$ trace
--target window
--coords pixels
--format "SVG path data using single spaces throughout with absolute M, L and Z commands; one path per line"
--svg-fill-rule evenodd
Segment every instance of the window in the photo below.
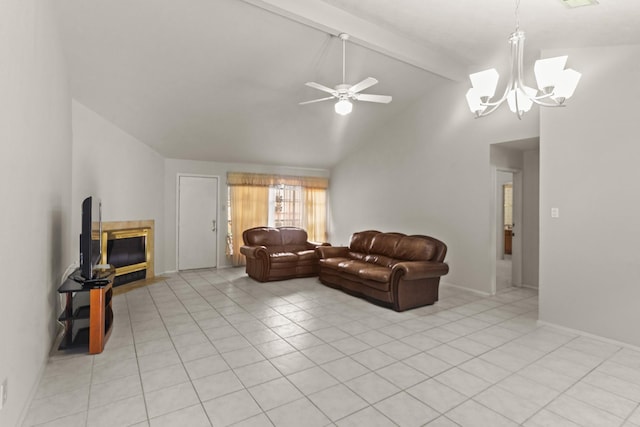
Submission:
M 327 214 L 326 193 L 329 181 L 325 178 L 236 173 L 229 172 L 227 178 L 229 187 L 228 214 L 229 220 L 227 242 L 227 255 L 232 258 L 234 265 L 244 264 L 244 257 L 239 253 L 239 249 L 242 244 L 242 231 L 254 227 L 267 225 L 272 227 L 293 226 L 306 229 L 310 241 L 326 241 L 326 218 Z
M 304 228 L 302 215 L 303 211 L 302 202 L 302 187 L 296 186 L 280 185 L 269 187 L 269 212 L 268 225 L 274 227 L 291 226 Z

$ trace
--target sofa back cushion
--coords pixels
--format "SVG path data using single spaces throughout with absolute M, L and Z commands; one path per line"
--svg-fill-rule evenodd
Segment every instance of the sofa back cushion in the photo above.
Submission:
M 396 249 L 402 238 L 405 234 L 395 233 L 379 233 L 374 236 L 369 252 L 371 254 L 377 254 L 384 255 L 388 257 L 396 258 L 395 253 Z
M 302 229 L 294 227 L 281 227 L 277 228 L 267 227 L 256 227 L 243 231 L 243 238 L 245 245 L 254 246 L 264 246 L 268 248 L 269 253 L 293 252 L 310 249 L 307 243 L 308 236 L 306 231 Z
M 371 252 L 370 251 L 373 239 L 380 232 L 376 231 L 363 231 L 352 234 L 351 241 L 349 246 L 350 252 L 361 253 L 363 257 Z
M 398 258 L 413 261 L 426 261 L 433 260 L 436 250 L 436 246 L 434 242 L 426 238 L 414 236 L 407 236 L 402 237 L 395 249 L 394 255 Z
M 306 247 L 306 243 L 308 238 L 307 232 L 302 229 L 294 227 L 279 227 L 280 232 L 282 241 L 282 245 L 287 246 L 299 246 Z
M 358 258 L 363 259 L 378 265 L 391 266 L 400 261 L 434 261 L 443 262 L 446 252 L 446 245 L 440 241 L 428 236 L 410 236 L 400 233 L 382 233 L 378 231 L 369 230 L 352 234 L 350 246 L 350 251 L 361 254 Z
M 403 260 L 400 260 L 383 255 L 375 254 L 370 254 L 365 257 L 364 260 L 370 263 L 376 264 L 377 265 L 391 268 L 398 262 Z
M 269 227 L 257 227 L 243 231 L 243 238 L 245 245 L 252 246 L 264 246 L 268 247 L 273 246 L 282 246 L 282 240 L 280 231 L 278 229 Z

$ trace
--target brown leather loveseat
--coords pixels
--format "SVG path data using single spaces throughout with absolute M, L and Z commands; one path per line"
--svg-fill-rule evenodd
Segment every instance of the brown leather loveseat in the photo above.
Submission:
M 261 282 L 289 279 L 292 278 L 314 276 L 318 274 L 318 256 L 314 249 L 319 245 L 328 245 L 328 243 L 313 243 L 308 241 L 308 236 L 305 230 L 295 227 L 256 227 L 243 231 L 244 246 L 240 247 L 240 252 L 246 256 L 246 273 L 251 277 Z
M 438 299 L 438 293 L 440 277 L 448 273 L 449 267 L 444 261 L 447 249 L 444 243 L 432 237 L 417 235 L 410 236 L 400 233 L 386 233 L 371 230 L 353 233 L 349 247 L 320 247 L 316 249 L 320 257 L 320 267 L 319 280 L 324 284 L 373 301 L 400 311 L 435 303 Z

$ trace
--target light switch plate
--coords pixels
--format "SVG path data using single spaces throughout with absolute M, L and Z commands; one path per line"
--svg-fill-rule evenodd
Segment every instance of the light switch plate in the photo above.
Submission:
M 559 208 L 551 208 L 551 217 L 554 218 L 558 218 L 559 216 Z

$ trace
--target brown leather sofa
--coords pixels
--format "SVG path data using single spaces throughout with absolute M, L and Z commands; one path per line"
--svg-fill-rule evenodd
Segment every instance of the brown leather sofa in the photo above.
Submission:
M 318 245 L 328 245 L 328 243 L 317 243 L 309 242 L 307 232 L 297 227 L 256 227 L 243 231 L 244 246 L 240 247 L 240 252 L 246 256 L 246 273 L 256 280 L 263 282 L 318 275 L 319 268 L 318 263 L 318 256 L 315 250 Z
M 438 294 L 440 277 L 448 273 L 449 267 L 444 261 L 447 249 L 444 243 L 432 237 L 417 235 L 410 236 L 400 233 L 386 233 L 371 230 L 354 233 L 348 247 L 318 247 L 320 269 L 319 280 L 326 285 L 373 301 L 379 304 L 401 311 L 435 303 L 438 299 Z

